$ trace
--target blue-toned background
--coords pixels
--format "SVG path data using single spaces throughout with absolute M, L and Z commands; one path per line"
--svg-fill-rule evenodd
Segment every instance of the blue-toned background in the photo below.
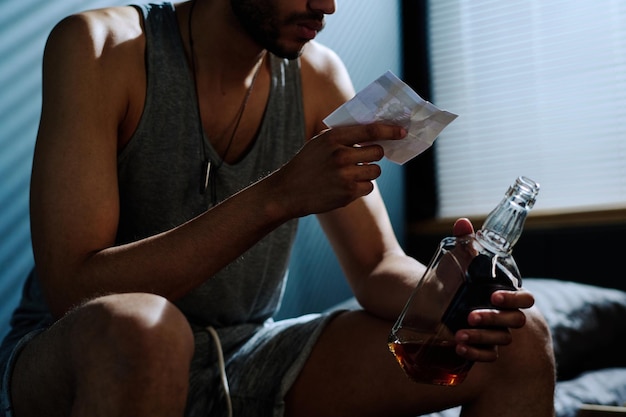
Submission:
M 28 210 L 28 191 L 32 156 L 41 106 L 41 70 L 42 54 L 47 36 L 54 24 L 67 15 L 82 10 L 118 4 L 128 4 L 128 1 L 78 0 L 1 0 L 0 5 L 0 337 L 4 335 L 10 314 L 17 302 L 22 282 L 33 263 L 30 241 Z M 401 76 L 400 0 L 339 0 L 337 14 L 329 17 L 327 27 L 319 36 L 320 41 L 334 48 L 344 60 L 358 90 L 389 69 Z M 314 218 L 307 218 L 302 220 L 286 295 L 280 315 L 284 316 L 323 309 L 350 295 L 334 257 Z M 404 181 L 401 168 L 389 163 L 384 163 L 384 173 L 379 182 L 397 233 L 403 240 L 403 195 Z
M 320 33 L 318 40 L 331 47 L 340 55 L 347 67 L 357 91 L 361 89 L 388 70 L 392 70 L 398 77 L 402 75 L 401 7 L 400 0 L 338 0 L 337 13 L 328 17 L 326 29 Z M 352 295 L 329 245 L 320 229 L 315 217 L 311 216 L 301 221 L 296 245 L 294 249 L 288 284 L 279 318 L 296 314 L 316 311 L 327 308 Z M 400 240 L 404 240 L 404 178 L 402 168 L 385 160 L 383 164 L 383 175 L 378 181 L 396 232 Z

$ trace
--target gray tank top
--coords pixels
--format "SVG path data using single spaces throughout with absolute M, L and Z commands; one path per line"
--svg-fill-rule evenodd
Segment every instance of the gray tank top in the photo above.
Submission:
M 147 92 L 144 111 L 137 129 L 129 143 L 119 155 L 118 164 L 121 214 L 117 240 L 120 244 L 153 235 L 179 225 L 206 211 L 210 206 L 210 192 L 200 193 L 204 175 L 202 164 L 205 152 L 213 162 L 221 160 L 202 132 L 194 85 L 186 59 L 173 6 L 169 3 L 137 6 L 143 14 L 146 40 Z M 176 303 L 192 322 L 201 325 L 224 326 L 243 323 L 259 323 L 272 316 L 278 307 L 282 295 L 289 256 L 297 225 L 295 220 L 281 226 L 232 263 Z M 267 105 L 258 135 L 245 156 L 235 164 L 222 163 L 216 176 L 216 192 L 218 199 L 224 199 L 280 167 L 294 156 L 304 143 L 305 132 L 301 93 L 299 60 L 288 61 L 269 54 L 271 65 L 271 87 Z

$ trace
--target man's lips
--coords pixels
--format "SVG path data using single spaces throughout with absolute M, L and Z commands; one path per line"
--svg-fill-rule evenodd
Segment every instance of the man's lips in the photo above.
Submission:
M 315 38 L 317 34 L 324 26 L 323 22 L 319 21 L 307 21 L 305 22 L 301 22 L 297 24 L 297 29 L 298 35 L 302 38 L 306 40 L 311 40 Z

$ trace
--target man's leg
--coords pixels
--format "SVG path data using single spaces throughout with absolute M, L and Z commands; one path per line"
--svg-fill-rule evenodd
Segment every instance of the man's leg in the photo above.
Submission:
M 387 348 L 387 338 L 392 324 L 362 312 L 351 312 L 340 315 L 328 325 L 313 351 L 309 360 L 286 398 L 288 417 L 373 416 L 412 416 L 463 404 L 463 416 L 498 417 L 516 416 L 553 417 L 554 361 L 549 331 L 540 315 L 532 310 L 527 310 L 527 324 L 521 330 L 513 330 L 513 344 L 499 348 L 499 359 L 492 363 L 476 363 L 465 382 L 456 387 L 444 387 L 414 383 L 407 378 Z
M 72 311 L 29 343 L 18 357 L 11 383 L 14 417 L 67 416 L 182 416 L 186 403 L 189 366 L 194 349 L 193 336 L 185 317 L 171 303 L 160 297 L 148 294 L 122 294 L 97 298 Z

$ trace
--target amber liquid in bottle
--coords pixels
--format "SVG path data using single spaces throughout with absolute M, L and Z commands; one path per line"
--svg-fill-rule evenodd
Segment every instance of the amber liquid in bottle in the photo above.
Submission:
M 454 386 L 463 382 L 472 366 L 473 362 L 465 359 L 455 353 L 456 344 L 444 341 L 436 341 L 431 337 L 426 336 L 424 341 L 414 341 L 402 342 L 397 340 L 388 344 L 391 351 L 402 368 L 409 377 L 416 382 L 422 382 L 439 385 Z M 414 340 L 420 340 L 417 336 Z

